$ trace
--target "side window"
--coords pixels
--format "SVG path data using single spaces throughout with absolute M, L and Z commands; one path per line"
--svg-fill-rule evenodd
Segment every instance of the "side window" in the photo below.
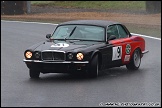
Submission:
M 119 37 L 118 30 L 117 29 L 117 25 L 112 25 L 108 27 L 107 31 L 107 35 L 108 37 L 112 35 L 116 36 L 117 40 Z
M 119 32 L 119 38 L 124 38 L 128 37 L 128 35 L 124 28 L 120 25 L 117 25 Z

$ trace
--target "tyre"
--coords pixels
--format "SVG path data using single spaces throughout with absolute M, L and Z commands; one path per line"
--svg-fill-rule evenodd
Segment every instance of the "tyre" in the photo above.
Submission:
M 35 79 L 39 78 L 40 72 L 35 70 L 31 70 L 30 68 L 29 72 L 30 78 Z
M 130 70 L 136 70 L 140 67 L 141 61 L 141 54 L 139 49 L 136 49 L 133 54 L 132 57 L 132 58 L 129 64 L 126 65 L 127 69 Z
M 98 77 L 99 69 L 98 56 L 99 55 L 95 55 L 92 60 L 90 66 L 89 75 L 91 78 L 95 78 Z

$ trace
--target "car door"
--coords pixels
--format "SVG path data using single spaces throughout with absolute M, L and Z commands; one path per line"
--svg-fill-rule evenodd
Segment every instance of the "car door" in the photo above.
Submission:
M 117 24 L 109 26 L 107 30 L 108 36 L 108 37 L 112 35 L 116 36 L 116 39 L 112 40 L 108 40 L 110 45 L 111 45 L 112 49 L 112 53 L 111 64 L 113 66 L 120 66 L 124 64 L 130 60 L 131 45 L 130 34 L 125 27 L 120 24 Z
M 120 66 L 125 64 L 130 61 L 131 55 L 130 57 L 132 50 L 131 51 L 132 44 L 132 40 L 130 39 L 130 35 L 131 36 L 129 32 L 125 27 L 126 26 L 124 26 L 120 24 L 116 24 L 108 26 L 107 31 L 106 29 L 107 35 L 107 41 L 108 41 L 106 45 L 102 48 L 100 48 L 100 50 L 102 53 L 102 55 L 104 59 L 102 61 L 103 66 L 104 64 L 104 68 L 108 68 L 116 66 Z M 109 39 L 111 35 L 112 37 L 112 35 L 116 37 L 116 39 L 110 40 Z

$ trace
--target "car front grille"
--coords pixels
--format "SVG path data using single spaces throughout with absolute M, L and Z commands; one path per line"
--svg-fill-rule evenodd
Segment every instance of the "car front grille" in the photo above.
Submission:
M 64 61 L 65 59 L 65 53 L 63 52 L 57 52 L 53 51 L 55 52 L 49 51 L 46 51 L 42 52 L 42 60 L 45 61 Z

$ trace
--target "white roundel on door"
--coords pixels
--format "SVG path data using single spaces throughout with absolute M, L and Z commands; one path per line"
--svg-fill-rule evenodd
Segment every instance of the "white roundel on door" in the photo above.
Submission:
M 58 43 L 50 46 L 53 47 L 68 47 L 70 45 L 66 43 Z
M 122 46 L 115 46 L 117 47 L 113 47 L 112 50 L 112 61 L 121 59 L 122 55 Z

